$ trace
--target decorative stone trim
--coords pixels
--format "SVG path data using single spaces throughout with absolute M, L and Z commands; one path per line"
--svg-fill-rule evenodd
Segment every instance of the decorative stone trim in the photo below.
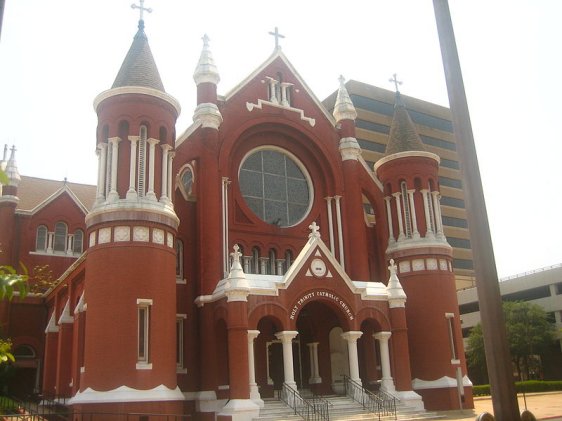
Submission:
M 98 243 L 100 244 L 109 243 L 111 240 L 111 228 L 107 227 L 109 228 L 101 228 L 98 233 Z
M 405 273 L 421 271 L 436 271 L 453 272 L 452 267 L 449 261 L 445 259 L 429 258 L 417 258 L 419 259 L 403 260 L 399 260 L 398 265 L 399 273 Z
M 77 392 L 75 396 L 69 401 L 70 405 L 90 403 L 113 402 L 131 402 L 154 401 L 169 401 L 176 400 L 183 401 L 184 397 L 178 386 L 174 389 L 167 388 L 163 384 L 152 389 L 146 390 L 138 390 L 125 386 L 121 386 L 115 389 L 107 391 L 98 391 L 88 388 L 82 392 Z
M 152 240 L 154 243 L 163 245 L 164 243 L 164 232 L 163 230 L 154 228 L 152 231 Z
M 117 242 L 126 241 L 130 241 L 130 227 L 128 226 L 117 226 L 119 227 L 115 227 L 114 234 L 114 241 Z
M 133 241 L 146 242 L 150 241 L 149 240 L 149 228 L 144 226 L 134 226 L 133 229 Z
M 149 242 L 174 249 L 174 234 L 159 228 L 151 228 L 144 226 L 117 226 L 115 227 L 104 227 L 96 231 L 92 231 L 89 235 L 89 247 L 93 247 L 97 245 L 113 243 L 129 242 L 131 241 L 138 242 Z M 131 227 L 132 229 L 132 237 L 131 234 Z
M 254 104 L 249 102 L 246 103 L 247 110 L 251 112 L 255 108 L 259 109 L 261 110 L 264 104 L 274 107 L 279 108 L 286 109 L 290 111 L 294 111 L 300 115 L 300 119 L 304 121 L 309 123 L 311 127 L 315 126 L 315 118 L 306 117 L 304 114 L 304 110 L 291 107 L 292 106 L 286 106 L 269 101 L 265 101 L 261 99 L 258 99 L 258 103 Z
M 92 247 L 96 245 L 96 231 L 94 231 L 90 233 L 89 238 L 89 247 Z

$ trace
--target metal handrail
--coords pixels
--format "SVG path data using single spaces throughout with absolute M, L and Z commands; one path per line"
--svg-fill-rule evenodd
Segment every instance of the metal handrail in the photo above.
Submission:
M 282 388 L 280 391 L 279 398 L 295 411 L 293 412 L 299 415 L 308 421 L 329 421 L 329 414 L 328 403 L 325 399 L 321 398 L 306 399 L 295 389 L 289 386 L 284 382 Z
M 344 375 L 344 380 L 345 392 L 347 396 L 361 404 L 365 409 L 377 415 L 380 421 L 381 416 L 393 416 L 397 420 L 396 405 L 396 398 L 389 394 L 381 390 L 374 393 L 366 389 L 359 383 Z

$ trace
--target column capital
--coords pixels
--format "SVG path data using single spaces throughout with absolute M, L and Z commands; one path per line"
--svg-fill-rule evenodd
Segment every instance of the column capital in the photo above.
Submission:
M 279 340 L 284 344 L 289 343 L 298 335 L 298 331 L 283 331 L 275 334 L 275 337 Z
M 172 149 L 174 148 L 171 145 L 167 144 L 163 144 L 159 146 L 165 151 Z
M 373 334 L 373 336 L 374 338 L 382 342 L 383 341 L 388 341 L 392 334 L 391 332 L 383 331 Z
M 345 340 L 349 342 L 356 342 L 363 334 L 363 332 L 361 331 L 349 331 L 341 334 L 341 337 Z
M 248 342 L 251 343 L 259 336 L 260 332 L 259 330 L 248 330 Z
M 111 142 L 113 144 L 117 144 L 123 140 L 119 137 L 110 137 L 112 138 L 108 138 L 108 142 Z
M 130 142 L 135 142 L 135 143 L 139 141 L 140 140 L 140 136 L 135 135 L 131 135 L 127 137 Z
M 161 142 L 159 141 L 161 140 L 153 138 L 149 138 L 148 137 L 147 142 L 152 145 L 155 145 Z

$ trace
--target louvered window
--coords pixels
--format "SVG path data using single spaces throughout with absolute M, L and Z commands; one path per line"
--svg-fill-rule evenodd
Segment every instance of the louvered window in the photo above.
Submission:
M 146 126 L 140 126 L 140 136 L 138 148 L 138 170 L 137 191 L 139 197 L 144 197 L 146 192 L 145 188 L 146 184 L 146 167 L 147 145 L 147 130 Z
M 407 238 L 412 238 L 412 226 L 410 206 L 409 201 L 407 187 L 406 182 L 402 180 L 401 185 L 401 193 L 403 209 L 404 218 L 405 234 Z

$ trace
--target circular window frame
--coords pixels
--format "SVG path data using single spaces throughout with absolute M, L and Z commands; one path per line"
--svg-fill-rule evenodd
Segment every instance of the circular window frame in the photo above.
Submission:
M 250 210 L 251 214 L 261 222 L 270 225 L 272 225 L 264 220 L 253 211 L 247 203 L 241 189 L 240 182 L 240 176 L 241 170 L 246 160 L 252 155 L 258 152 L 265 151 L 272 151 L 277 152 L 291 159 L 293 163 L 297 166 L 303 175 L 309 191 L 309 198 L 306 210 L 298 221 L 292 224 L 284 226 L 280 226 L 280 228 L 292 228 L 302 223 L 309 215 L 314 203 L 315 195 L 314 187 L 311 176 L 306 167 L 296 155 L 285 149 L 274 145 L 263 145 L 252 149 L 245 153 L 238 166 L 237 180 L 239 193 L 245 206 Z

